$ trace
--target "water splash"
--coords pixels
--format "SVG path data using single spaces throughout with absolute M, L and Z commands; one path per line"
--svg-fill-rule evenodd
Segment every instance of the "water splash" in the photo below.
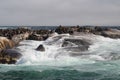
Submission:
M 92 34 L 77 35 L 71 36 L 67 34 L 60 35 L 56 34 L 54 34 L 54 35 L 45 41 L 40 41 L 26 40 L 21 42 L 20 44 L 21 45 L 17 47 L 23 55 L 23 57 L 19 60 L 17 64 L 29 64 L 36 65 L 34 64 L 41 65 L 58 66 L 69 66 L 74 65 L 91 64 L 96 63 L 98 61 L 115 60 L 119 60 L 120 58 L 120 53 L 119 55 L 120 49 L 119 51 L 120 44 L 120 40 L 118 39 L 114 39 L 106 38 L 101 36 L 97 36 Z M 78 47 L 74 48 L 69 48 L 67 45 L 67 49 L 62 47 L 61 47 L 63 43 L 65 38 L 74 39 L 81 39 L 88 40 L 91 44 L 88 49 L 89 50 L 84 51 L 80 51 L 80 49 Z M 35 49 L 41 44 L 43 44 L 45 48 L 45 52 L 36 51 Z M 73 56 L 73 54 L 76 55 L 78 56 Z

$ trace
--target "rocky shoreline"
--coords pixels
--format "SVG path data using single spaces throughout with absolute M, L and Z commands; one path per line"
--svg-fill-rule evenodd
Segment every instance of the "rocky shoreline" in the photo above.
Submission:
M 0 29 L 0 64 L 15 64 L 20 57 L 22 56 L 21 53 L 18 52 L 14 50 L 14 47 L 18 45 L 20 41 L 25 40 L 34 40 L 43 41 L 50 37 L 55 32 L 59 34 L 64 34 L 69 33 L 70 35 L 74 35 L 75 33 L 79 34 L 80 33 L 84 33 L 99 35 L 106 37 L 112 38 L 115 39 L 119 39 L 120 37 L 120 30 L 116 29 L 109 28 L 99 27 L 90 27 L 86 26 L 86 27 L 75 26 L 71 27 L 60 26 L 58 27 L 54 30 L 32 30 L 24 28 L 12 29 Z M 36 46 L 36 50 L 41 51 L 45 51 L 44 46 L 40 44 L 41 45 L 37 48 Z M 67 41 L 66 44 L 67 46 Z M 88 48 L 87 46 L 86 49 Z M 63 46 L 65 46 L 64 44 Z

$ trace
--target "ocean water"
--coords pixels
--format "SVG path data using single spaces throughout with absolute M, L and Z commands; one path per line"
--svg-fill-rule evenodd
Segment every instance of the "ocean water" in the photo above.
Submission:
M 13 29 L 22 28 L 26 28 L 34 30 L 40 30 L 38 29 L 49 30 L 54 30 L 59 26 L 0 26 L 0 29 Z
M 21 42 L 20 42 L 19 46 L 15 48 L 17 50 L 22 53 L 23 57 L 14 65 L 1 64 L 0 67 L 0 80 L 120 80 L 120 39 L 114 39 L 106 38 L 104 37 L 91 34 L 87 34 L 77 35 L 72 36 L 68 34 L 64 34 L 60 35 L 56 33 L 54 33 L 52 37 L 49 38 L 45 41 L 41 41 L 25 40 Z M 65 38 L 76 39 L 83 39 L 88 40 L 91 44 L 87 51 L 81 51 L 72 49 L 67 49 L 67 50 L 62 47 L 61 46 Z M 35 49 L 41 44 L 43 44 L 43 45 L 45 48 L 45 52 L 36 51 Z M 75 44 L 73 45 L 68 45 L 71 47 L 77 46 L 79 45 Z M 78 54 L 77 56 L 73 56 L 69 54 L 74 54 Z
M 40 30 L 38 29 L 49 30 L 54 30 L 59 26 L 0 26 L 0 29 L 13 29 L 22 28 L 26 28 L 34 30 Z M 109 28 L 118 29 L 120 30 L 120 26 L 102 26 L 100 27 L 107 28 L 105 27 Z M 95 27 L 93 26 L 87 26 L 90 27 Z M 68 27 L 70 26 L 65 26 Z M 80 26 L 83 27 L 85 26 Z

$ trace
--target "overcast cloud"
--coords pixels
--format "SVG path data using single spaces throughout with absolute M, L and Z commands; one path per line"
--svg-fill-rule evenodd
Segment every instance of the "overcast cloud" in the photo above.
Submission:
M 35 26 L 42 25 L 80 25 L 120 25 L 120 0 L 0 0 L 0 25 L 37 25 Z

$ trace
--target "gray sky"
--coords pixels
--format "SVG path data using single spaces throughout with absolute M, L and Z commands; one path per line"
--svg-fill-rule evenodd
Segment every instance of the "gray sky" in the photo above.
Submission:
M 120 0 L 0 0 L 0 25 L 37 25 L 35 26 L 42 25 L 63 25 L 120 25 Z

